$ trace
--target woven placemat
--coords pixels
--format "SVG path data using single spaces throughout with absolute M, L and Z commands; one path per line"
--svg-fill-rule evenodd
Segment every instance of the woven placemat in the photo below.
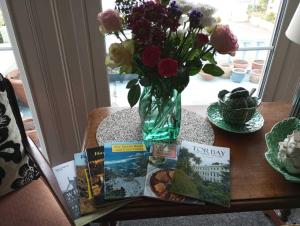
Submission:
M 143 140 L 142 138 L 141 123 L 137 108 L 127 109 L 116 112 L 105 118 L 98 126 L 96 134 L 96 139 L 99 146 L 103 145 L 104 143 L 115 142 L 134 141 L 138 141 Z M 204 118 L 197 114 L 193 112 L 183 109 L 182 112 L 182 116 L 180 133 L 176 141 L 180 144 L 183 140 L 205 144 L 212 145 L 214 141 L 214 133 L 212 128 L 210 124 Z

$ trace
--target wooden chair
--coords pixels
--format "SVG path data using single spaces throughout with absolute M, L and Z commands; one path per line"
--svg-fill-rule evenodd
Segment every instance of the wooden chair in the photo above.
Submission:
M 8 97 L 15 118 L 20 131 L 24 147 L 40 170 L 41 175 L 39 179 L 35 180 L 16 191 L 10 193 L 0 198 L 0 225 L 10 226 L 11 225 L 33 226 L 37 225 L 50 226 L 56 225 L 63 226 L 73 225 L 68 209 L 57 182 L 52 170 L 49 164 L 32 141 L 26 137 L 25 129 L 24 128 L 14 92 L 10 82 L 4 78 Z

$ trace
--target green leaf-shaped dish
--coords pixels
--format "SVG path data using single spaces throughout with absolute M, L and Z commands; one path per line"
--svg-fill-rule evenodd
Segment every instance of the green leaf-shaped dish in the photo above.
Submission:
M 273 168 L 284 176 L 286 180 L 298 183 L 300 183 L 300 175 L 293 175 L 287 172 L 283 165 L 282 165 L 278 159 L 277 154 L 278 156 L 279 147 L 278 143 L 284 140 L 287 136 L 287 135 L 292 134 L 294 130 L 299 130 L 300 132 L 300 120 L 296 118 L 292 117 L 285 120 L 281 121 L 274 125 L 270 132 L 265 135 L 266 142 L 268 150 L 265 154 L 266 159 L 267 161 Z
M 252 133 L 262 128 L 264 124 L 264 120 L 262 115 L 257 111 L 254 114 L 250 120 L 243 124 L 231 124 L 225 121 L 221 113 L 220 107 L 218 102 L 214 103 L 212 103 L 207 109 L 207 116 L 210 122 L 216 126 L 224 130 L 235 133 L 239 133 L 243 134 L 248 133 Z

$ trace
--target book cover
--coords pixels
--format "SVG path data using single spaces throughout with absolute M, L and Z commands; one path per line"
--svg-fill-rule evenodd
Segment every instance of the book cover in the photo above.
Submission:
M 105 199 L 115 199 L 131 197 L 138 197 L 143 195 L 144 189 L 145 179 L 147 168 L 148 157 L 150 153 L 145 144 L 140 142 L 124 142 L 122 143 L 112 143 L 104 145 L 105 159 L 104 167 L 105 169 L 105 177 L 104 181 L 105 195 Z
M 87 162 L 86 152 L 81 152 L 79 153 L 75 153 L 74 156 L 74 160 L 77 177 L 77 185 L 78 189 L 80 206 L 80 210 L 81 214 L 85 214 L 90 213 L 96 211 L 96 207 L 95 207 L 93 198 L 91 188 L 89 177 L 88 163 Z
M 171 185 L 170 191 L 175 193 L 208 202 L 225 206 L 230 206 L 230 152 L 229 148 L 212 146 L 183 141 L 181 145 L 174 175 Z
M 78 189 L 77 191 L 76 175 L 74 162 L 73 160 L 56 166 L 52 168 L 52 169 L 57 180 L 60 188 L 66 201 L 68 207 L 70 211 L 72 218 L 72 219 L 76 219 L 80 217 L 81 216 L 80 212 L 79 199 Z
M 169 190 L 171 183 L 175 170 L 177 159 L 177 153 L 181 147 L 179 145 L 167 144 L 153 144 L 151 147 L 152 152 L 152 156 L 149 156 L 149 158 L 145 183 L 144 195 L 149 197 L 171 201 L 192 204 L 196 204 L 203 205 L 204 203 L 198 200 L 187 197 L 170 192 Z
M 90 176 L 91 186 L 92 191 L 94 200 L 96 206 L 98 206 L 104 203 L 104 148 L 105 147 L 101 146 L 99 147 L 91 148 L 86 150 L 87 157 Z
M 157 157 L 159 157 L 174 158 L 172 159 L 177 158 L 177 154 L 179 146 L 175 144 L 166 144 L 154 143 L 153 145 L 152 143 L 151 150 L 152 156 Z

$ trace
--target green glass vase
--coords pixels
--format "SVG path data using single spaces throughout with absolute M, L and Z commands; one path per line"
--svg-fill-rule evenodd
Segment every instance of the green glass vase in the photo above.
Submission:
M 152 91 L 152 87 L 145 87 L 139 101 L 139 114 L 141 119 L 143 138 L 145 141 L 160 140 L 176 140 L 178 136 L 180 130 L 181 118 L 181 94 L 177 90 L 173 89 L 168 97 L 160 97 L 158 98 L 154 96 Z

